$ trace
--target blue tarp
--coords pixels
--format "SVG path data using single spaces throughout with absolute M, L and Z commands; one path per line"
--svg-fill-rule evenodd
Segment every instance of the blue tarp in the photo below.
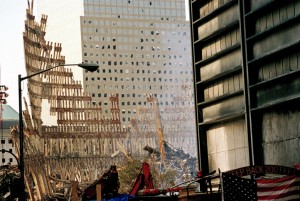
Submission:
M 129 200 L 134 198 L 136 197 L 126 194 L 120 194 L 119 196 L 108 199 L 102 199 L 102 201 L 129 201 Z M 97 200 L 92 200 L 95 201 Z

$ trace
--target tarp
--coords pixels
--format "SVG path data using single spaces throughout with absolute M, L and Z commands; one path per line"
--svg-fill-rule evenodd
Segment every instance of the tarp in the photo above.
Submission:
M 102 201 L 128 201 L 133 199 L 136 197 L 126 194 L 120 194 L 119 196 L 108 199 L 102 199 Z M 96 201 L 95 199 L 94 201 Z

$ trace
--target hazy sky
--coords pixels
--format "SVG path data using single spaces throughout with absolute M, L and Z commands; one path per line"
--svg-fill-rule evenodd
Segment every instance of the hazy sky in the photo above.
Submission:
M 0 72 L 0 84 L 8 86 L 9 88 L 8 92 L 9 96 L 7 99 L 8 103 L 7 104 L 14 108 L 18 113 L 18 76 L 20 73 L 23 78 L 25 75 L 25 66 L 23 40 L 22 36 L 24 29 L 24 23 L 26 16 L 27 0 L 1 0 L 0 7 Z M 26 85 L 26 81 L 22 81 L 22 89 L 26 90 L 25 89 Z M 23 95 L 26 95 L 27 91 L 23 91 Z M 36 4 L 38 0 L 36 0 L 35 3 Z
M 8 103 L 7 104 L 11 106 L 18 112 L 18 73 L 25 77 L 25 66 L 23 44 L 22 34 L 24 30 L 24 21 L 26 16 L 27 0 L 1 0 L 0 7 L 0 75 L 0 84 L 8 86 L 9 88 L 8 92 L 9 96 L 7 99 Z

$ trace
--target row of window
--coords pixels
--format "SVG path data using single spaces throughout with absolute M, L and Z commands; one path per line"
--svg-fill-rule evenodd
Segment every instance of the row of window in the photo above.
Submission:
M 143 55 L 135 54 L 131 54 L 129 55 L 125 54 L 123 59 L 127 58 L 129 58 L 124 61 L 125 66 L 130 64 L 134 66 L 136 63 L 137 67 L 139 65 L 145 65 L 150 66 L 150 62 L 142 61 L 132 61 L 132 59 L 140 59 L 138 60 L 145 59 L 154 59 L 156 60 L 152 61 L 153 66 L 158 65 L 162 66 L 166 66 L 167 62 L 163 62 L 166 58 L 170 61 L 170 59 L 174 60 L 178 58 L 179 58 L 181 62 L 182 56 L 183 55 L 174 55 L 174 57 L 163 54 L 141 54 Z M 107 59 L 114 57 L 117 58 L 117 53 L 112 53 L 114 54 L 108 53 L 103 53 L 100 58 L 102 62 L 103 65 L 107 62 L 102 60 Z M 84 57 L 90 58 L 91 56 L 91 60 L 94 54 L 96 56 L 94 57 L 99 57 L 99 53 L 93 53 L 87 54 L 89 53 L 85 52 Z M 117 65 L 117 61 L 107 61 L 108 65 Z M 172 66 L 176 67 L 177 63 L 173 60 L 172 62 L 168 62 L 169 65 Z M 119 61 L 119 65 L 123 65 L 123 61 Z M 183 63 L 179 63 L 178 67 L 179 66 L 183 66 Z M 122 54 L 119 54 L 119 57 L 122 58 Z M 99 61 L 98 60 L 95 62 L 99 64 Z M 186 63 L 187 68 L 188 67 L 188 63 Z M 93 63 L 93 61 L 89 61 L 91 62 Z M 89 62 L 88 61 L 84 61 L 87 62 Z
M 112 86 L 110 87 L 111 91 L 113 89 L 119 90 L 120 89 L 128 91 L 129 90 L 168 90 L 169 88 L 169 87 L 173 89 L 175 87 L 176 88 L 176 87 L 179 88 L 179 86 L 170 86 L 166 85 L 163 87 L 162 85 L 158 86 L 154 85 L 156 86 L 150 86 L 152 85 L 148 86 L 146 85 L 142 86 L 138 86 L 132 85 L 134 86 L 125 85 L 127 86 L 123 85 L 114 85 L 116 86 Z M 98 89 L 101 89 L 101 87 L 102 86 L 98 85 Z M 103 86 L 103 88 L 108 88 L 105 86 Z M 92 95 L 92 97 L 95 97 L 95 95 Z
M 169 82 L 167 83 L 171 85 L 159 85 L 161 86 L 155 85 L 146 85 L 142 86 L 138 85 L 139 86 L 134 85 L 130 86 L 131 85 L 114 85 L 110 85 L 110 87 L 103 83 L 101 84 L 103 85 L 98 85 L 97 89 L 107 89 L 111 90 L 116 89 L 135 90 L 153 90 L 151 89 L 155 90 L 172 89 L 178 89 L 181 87 L 178 85 L 173 86 L 171 82 Z M 193 79 L 186 78 L 186 82 L 190 81 Z M 146 78 L 143 78 L 144 83 L 149 81 L 146 81 Z M 183 80 L 184 79 L 181 79 L 181 83 Z M 127 81 L 129 82 L 129 78 Z M 85 79 L 88 80 L 88 78 Z M 166 79 L 165 82 L 167 82 Z M 138 81 L 140 81 L 139 79 Z
M 185 13 L 183 12 L 182 11 L 180 16 L 177 16 L 177 20 L 174 16 L 173 18 L 157 16 L 145 15 L 123 15 L 117 14 L 99 13 L 94 13 L 92 12 L 90 13 L 85 14 L 86 17 L 94 17 L 96 15 L 101 18 L 121 18 L 133 20 L 162 20 L 173 21 L 178 20 L 178 17 L 183 18 L 181 19 L 182 21 L 185 16 Z
M 160 94 L 160 98 L 164 98 L 163 97 L 167 98 L 169 97 L 174 98 L 174 95 L 172 94 Z M 132 94 L 126 94 L 126 97 L 129 98 L 131 97 L 135 98 L 136 96 L 136 94 L 134 93 Z M 145 98 L 145 95 L 138 94 L 137 97 L 140 98 Z M 103 97 L 108 97 L 108 95 L 109 94 L 105 93 L 104 92 Z M 121 96 L 123 98 L 125 98 L 125 94 L 122 93 Z M 98 97 L 101 97 L 101 93 L 100 94 L 99 92 Z M 157 97 L 156 93 L 155 96 L 156 97 Z M 95 97 L 95 94 L 94 95 Z
M 149 50 L 156 51 L 161 51 L 159 50 L 166 51 L 170 51 L 173 49 L 170 47 L 162 47 L 162 48 L 158 46 L 141 46 L 135 45 L 137 46 L 129 45 L 118 45 L 118 49 L 116 45 L 102 45 L 101 48 L 103 50 L 107 49 L 107 50 L 111 49 L 116 50 L 116 49 L 121 50 L 131 50 L 131 51 L 135 50 L 137 51 L 142 50 L 151 51 Z M 180 41 L 176 41 L 178 42 L 177 44 L 178 46 L 181 42 L 181 39 Z M 89 56 L 86 54 L 88 53 L 84 53 L 84 56 Z M 186 51 L 186 48 L 184 48 L 184 51 Z M 91 52 L 92 55 L 88 55 L 91 56 L 93 56 L 93 52 L 92 54 Z M 97 46 L 96 47 L 97 49 Z
M 143 55 L 137 54 L 124 54 L 124 58 L 134 58 L 139 59 L 144 58 L 145 60 L 147 56 L 147 60 L 152 56 L 151 60 L 152 59 L 156 59 L 155 63 L 156 62 L 158 62 L 157 60 L 161 60 L 163 61 L 166 59 L 171 60 L 182 59 L 182 55 L 173 55 L 157 54 L 153 54 L 149 55 L 148 53 L 147 55 L 141 54 Z M 89 53 L 89 55 L 86 51 L 84 54 L 85 57 L 90 56 L 88 57 L 93 57 L 94 55 L 97 57 L 101 56 L 101 60 L 102 60 L 106 58 L 117 58 L 119 55 L 119 58 L 123 58 L 123 54 L 111 53 L 101 53 L 103 54 L 93 52 Z M 136 61 L 136 65 L 142 64 L 142 65 L 150 63 L 151 62 L 141 61 Z M 123 62 L 126 64 L 132 63 L 132 65 L 134 65 L 133 61 L 130 61 L 130 59 L 125 59 L 127 60 Z M 184 48 L 184 51 L 186 51 L 186 48 Z M 122 62 L 124 61 L 119 61 Z
M 103 5 L 125 6 L 129 6 L 127 5 L 135 6 L 154 7 L 171 7 L 173 8 L 177 6 L 178 7 L 185 1 L 181 0 L 171 0 L 173 1 L 167 0 L 154 1 L 152 0 L 113 0 L 86 0 L 86 2 L 87 4 L 100 5 L 104 7 L 106 7 Z
M 127 31 L 123 30 L 124 34 L 119 37 L 114 37 L 107 35 L 103 36 L 103 34 L 99 34 L 102 35 L 99 40 L 99 36 L 95 35 L 94 38 L 95 41 L 100 41 L 102 45 L 109 45 L 108 44 L 112 45 L 111 42 L 118 42 L 120 46 L 121 45 L 126 45 L 121 43 L 129 43 L 127 42 L 134 43 L 155 43 L 155 44 L 159 43 L 166 44 L 170 44 L 175 45 L 174 42 L 183 43 L 188 40 L 181 40 L 178 36 L 178 39 L 175 37 L 180 35 L 181 32 L 175 33 L 177 32 L 173 32 L 173 34 L 167 35 L 162 38 L 158 37 L 148 38 L 144 38 L 143 36 L 139 37 L 134 35 L 135 34 L 127 34 L 127 32 L 134 32 L 132 31 Z M 86 36 L 87 35 L 84 36 L 86 41 L 88 40 L 88 37 L 91 41 L 93 38 L 93 36 Z M 182 33 L 183 37 L 186 37 L 186 32 L 184 32 Z M 99 48 L 101 45 L 95 45 L 95 48 Z M 151 44 L 148 45 L 151 46 Z M 125 34 L 126 32 L 126 36 Z
M 127 77 L 125 78 L 119 77 L 115 77 L 114 80 L 113 79 L 112 77 L 106 78 L 107 77 L 103 77 L 102 80 L 103 81 L 115 81 L 116 83 L 119 79 L 120 82 L 124 82 L 124 80 L 128 82 L 136 82 L 134 81 L 141 82 L 146 82 L 148 83 L 152 81 L 155 82 L 160 82 L 173 83 L 178 83 L 180 79 L 181 83 L 183 80 L 182 78 L 155 78 L 144 78 L 146 77 L 142 78 L 138 77 L 137 78 L 131 77 L 132 78 Z M 91 81 L 99 81 L 102 79 L 99 77 L 97 77 L 97 79 L 94 77 L 86 77 L 85 79 L 87 82 L 90 78 Z M 186 81 L 189 81 L 188 77 L 187 79 L 186 77 Z
M 190 64 L 189 66 L 189 63 L 185 63 L 185 66 L 183 63 L 169 62 L 158 62 L 158 63 L 154 61 L 153 60 L 152 65 L 149 64 L 145 62 L 143 62 L 125 61 L 123 64 L 123 61 L 119 61 L 119 65 L 117 61 L 103 61 L 103 59 L 101 59 L 102 61 L 102 67 L 106 64 L 109 66 L 123 66 L 121 65 L 128 66 L 135 66 L 139 67 L 146 66 L 158 66 L 162 67 L 165 66 L 178 67 L 182 67 L 184 66 L 189 67 L 192 65 Z M 88 61 L 86 58 L 85 61 L 86 63 L 91 62 L 89 63 L 93 63 L 95 62 L 92 60 Z M 101 62 L 99 63 L 99 60 L 96 60 L 95 63 L 99 64 L 101 63 Z
M 84 8 L 86 13 L 94 13 L 113 14 L 119 14 L 127 16 L 130 15 L 137 15 L 144 16 L 142 15 L 161 16 L 167 16 L 165 17 L 174 16 L 181 16 L 181 13 L 185 12 L 181 7 L 177 8 L 161 8 L 163 7 L 157 8 L 152 8 L 142 7 L 134 8 L 130 7 L 114 6 L 103 6 L 99 7 L 94 5 L 89 5 L 91 6 L 85 6 Z
M 182 31 L 163 31 L 161 32 L 157 31 L 145 30 L 144 33 L 146 34 L 141 34 L 136 30 L 128 29 L 130 30 L 118 28 L 120 29 L 100 29 L 100 32 L 97 27 L 93 30 L 95 31 L 94 33 L 92 28 L 83 28 L 84 39 L 87 41 L 88 39 L 91 40 L 94 38 L 95 41 L 108 42 L 116 42 L 116 41 L 120 43 L 123 42 L 132 42 L 139 43 L 146 42 L 169 43 L 180 40 L 181 37 L 188 39 L 189 34 L 185 31 L 181 32 Z M 144 38 L 148 36 L 150 38 Z M 159 36 L 161 34 L 164 36 Z M 118 35 L 121 37 L 116 37 Z
M 2 158 L 2 163 L 8 163 L 6 162 L 12 163 L 13 162 L 13 158 Z
M 144 28 L 138 31 L 137 28 L 135 34 L 139 33 L 143 34 L 147 29 L 148 27 L 155 27 L 155 29 L 160 30 L 165 29 L 165 31 L 169 31 L 173 29 L 173 31 L 177 31 L 181 29 L 181 28 L 185 29 L 189 27 L 189 24 L 182 24 L 174 22 L 173 23 L 167 22 L 165 22 L 155 23 L 144 20 L 145 21 L 139 20 L 141 21 L 128 21 L 122 20 L 124 21 L 109 19 L 109 18 L 105 19 L 101 18 L 102 19 L 95 19 L 91 20 L 87 19 L 83 19 L 83 24 L 86 24 L 83 26 L 96 28 L 100 24 L 100 28 L 105 26 L 108 27 L 113 27 L 115 26 L 120 27 L 122 26 L 127 29 L 131 27 L 139 27 Z
M 147 102 L 146 101 L 142 102 L 144 101 L 140 101 L 136 103 L 136 101 L 128 101 L 126 102 L 121 102 L 121 105 L 124 106 L 128 106 L 132 105 L 134 106 L 136 105 L 143 106 L 141 105 L 146 106 L 147 104 Z M 160 106 L 166 105 L 164 106 L 172 105 L 170 106 L 175 106 L 175 102 L 173 101 L 169 102 L 167 101 L 163 102 L 161 100 L 159 103 Z M 103 105 L 107 106 L 108 104 L 107 102 L 103 102 Z M 96 102 L 94 101 L 91 103 L 94 105 L 96 105 Z M 105 109 L 105 113 L 107 113 L 110 111 L 106 110 Z M 187 105 L 191 105 L 192 103 L 189 102 Z M 99 105 L 101 105 L 101 102 L 99 102 Z M 128 112 L 130 115 L 131 111 L 130 113 L 128 109 Z M 123 114 L 123 111 L 122 112 Z
M 147 73 L 148 75 L 151 74 L 151 70 L 139 70 L 141 69 L 134 70 L 124 69 L 126 70 L 120 69 L 108 69 L 102 68 L 102 70 L 99 70 L 99 69 L 95 72 L 103 74 L 108 73 L 110 74 L 113 73 L 119 74 L 117 73 L 124 74 L 122 73 L 131 74 L 138 74 L 142 73 L 143 74 Z M 176 70 L 172 69 L 174 70 L 152 70 L 152 73 L 155 74 L 166 74 L 170 75 L 174 74 L 175 75 L 179 74 L 181 75 L 186 74 L 187 76 L 190 72 L 191 76 L 193 73 L 193 71 L 191 71 L 185 70 L 186 71 L 180 70 Z M 87 69 L 86 71 L 85 69 L 85 73 L 88 73 Z M 112 79 L 113 78 L 109 79 L 112 80 Z M 182 79 L 181 81 L 183 81 Z M 165 80 L 166 82 L 166 79 Z
M 118 47 L 110 42 L 102 42 L 102 44 L 98 44 L 100 43 L 99 38 L 99 36 L 83 36 L 83 41 L 86 43 L 93 43 L 95 46 L 95 48 L 105 50 L 105 49 L 110 50 L 138 50 L 155 51 L 171 51 L 172 49 L 170 45 L 170 44 L 174 47 L 178 47 L 178 46 L 182 47 L 182 43 L 183 44 L 187 46 L 187 42 L 184 40 L 179 39 L 177 40 L 170 40 L 170 38 L 166 41 L 159 42 L 152 44 L 144 44 L 143 42 L 139 41 L 141 39 L 135 38 L 136 39 L 129 37 L 131 38 L 124 37 L 120 38 L 120 41 L 124 41 L 118 43 Z M 184 51 L 186 51 L 186 47 L 184 47 Z M 154 39 L 150 39 L 153 41 L 154 43 Z M 164 44 L 162 45 L 157 45 L 159 44 Z
M 10 158 L 6 157 L 6 158 L 3 156 L 9 156 L 9 153 L 3 153 L 2 156 L 2 162 L 3 164 L 6 163 L 10 162 L 11 163 L 13 162 L 13 158 Z M 1 139 L 2 149 L 4 148 L 3 145 L 8 144 L 12 145 L 11 146 L 15 145 L 13 144 L 13 140 L 11 139 Z M 13 153 L 13 151 L 11 148 L 6 151 L 9 151 L 11 153 Z
M 13 142 L 13 140 L 11 139 L 1 139 L 1 144 L 7 144 L 5 143 L 12 144 Z

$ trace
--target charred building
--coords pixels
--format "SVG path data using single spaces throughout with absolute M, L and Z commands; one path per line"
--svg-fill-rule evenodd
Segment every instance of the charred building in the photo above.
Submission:
M 299 21 L 300 1 L 244 0 L 190 0 L 193 59 L 196 113 L 200 164 L 203 170 L 207 171 L 219 168 L 223 171 L 248 165 L 271 164 L 291 166 L 300 161 L 299 154 L 299 122 L 300 112 L 299 103 L 300 61 L 299 56 L 300 26 Z

